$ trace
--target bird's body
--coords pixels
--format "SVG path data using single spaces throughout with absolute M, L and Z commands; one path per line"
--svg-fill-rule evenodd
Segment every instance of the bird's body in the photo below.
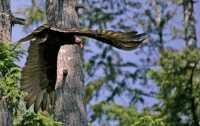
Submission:
M 61 45 L 68 44 L 75 44 L 76 42 L 75 36 L 80 36 L 89 37 L 110 45 L 120 49 L 127 50 L 135 49 L 137 47 L 141 44 L 145 38 L 145 34 L 138 34 L 135 31 L 131 32 L 117 32 L 105 30 L 100 30 L 78 29 L 60 29 L 53 27 L 49 27 L 48 25 L 44 25 L 39 27 L 27 36 L 17 42 L 19 43 L 31 40 L 30 45 L 28 52 L 29 54 L 25 65 L 22 71 L 21 88 L 28 92 L 28 96 L 25 98 L 28 106 L 35 104 L 34 106 L 36 111 L 41 107 L 43 109 L 48 109 L 50 104 L 53 104 L 54 98 L 54 94 L 53 92 L 55 88 L 56 81 L 57 59 L 57 55 Z

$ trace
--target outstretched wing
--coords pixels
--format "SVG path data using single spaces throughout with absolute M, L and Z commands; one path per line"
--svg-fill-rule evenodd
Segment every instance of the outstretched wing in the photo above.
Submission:
M 64 29 L 64 30 L 53 27 L 49 27 L 46 25 L 44 25 L 39 27 L 30 34 L 27 36 L 19 40 L 19 42 L 22 42 L 30 40 L 35 38 L 35 37 L 43 35 L 43 36 L 45 35 L 40 33 L 44 33 L 47 34 L 51 32 L 52 33 L 60 34 L 60 36 L 64 36 L 73 35 L 82 36 L 92 38 L 108 44 L 117 48 L 127 50 L 135 49 L 137 47 L 145 40 L 146 36 L 144 33 L 140 34 L 139 35 L 136 31 L 126 32 L 117 32 L 109 30 L 99 30 L 81 29 Z M 42 38 L 41 36 L 40 38 Z

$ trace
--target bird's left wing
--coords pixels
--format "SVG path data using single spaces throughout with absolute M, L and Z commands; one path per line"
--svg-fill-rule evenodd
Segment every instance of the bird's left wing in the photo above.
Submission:
M 134 49 L 143 43 L 143 42 L 146 38 L 146 34 L 145 33 L 139 34 L 135 31 L 127 32 L 119 32 L 108 30 L 80 30 L 80 33 L 76 33 L 79 34 L 77 35 L 90 37 L 97 40 L 98 40 L 102 42 L 110 45 L 120 49 L 126 50 L 130 50 Z

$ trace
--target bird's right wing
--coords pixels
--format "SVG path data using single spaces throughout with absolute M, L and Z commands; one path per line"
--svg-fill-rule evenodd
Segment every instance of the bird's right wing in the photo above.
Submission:
M 51 102 L 52 97 L 50 93 L 47 90 L 49 82 L 48 78 L 46 73 L 47 69 L 46 63 L 43 55 L 44 55 L 44 47 L 37 43 L 40 42 L 36 39 L 35 41 L 31 41 L 30 44 L 28 51 L 28 55 L 26 63 L 22 70 L 21 84 L 21 88 L 26 92 L 28 93 L 26 97 L 25 96 L 25 100 L 27 103 L 27 107 L 30 107 L 33 103 L 35 111 L 38 111 L 40 107 L 45 110 L 49 110 L 48 109 Z

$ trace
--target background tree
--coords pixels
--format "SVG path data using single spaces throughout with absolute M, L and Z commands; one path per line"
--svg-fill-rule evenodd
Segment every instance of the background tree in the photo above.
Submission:
M 199 111 L 198 95 L 195 93 L 199 91 L 197 87 L 198 87 L 199 83 L 196 78 L 198 78 L 196 74 L 198 70 L 199 60 L 199 53 L 198 49 L 195 49 L 197 46 L 196 29 L 194 24 L 196 24 L 193 13 L 194 13 L 193 4 L 195 4 L 191 1 L 182 1 L 184 16 L 184 33 L 185 37 L 184 38 L 187 48 L 194 48 L 192 49 L 186 49 L 182 52 L 166 52 L 162 54 L 159 64 L 161 68 L 159 72 L 155 72 L 152 77 L 158 82 L 160 89 L 159 95 L 163 102 L 163 105 L 159 106 L 163 108 L 163 110 L 160 109 L 162 114 L 167 120 L 172 125 L 190 125 L 199 126 L 199 119 L 198 115 Z
M 151 71 L 150 74 L 155 80 L 157 83 L 160 89 L 158 97 L 161 101 L 163 103 L 154 108 L 156 109 L 155 110 L 160 112 L 161 116 L 171 125 L 169 126 L 176 126 L 178 125 L 183 126 L 187 125 L 188 126 L 199 126 L 199 92 L 198 88 L 199 84 L 198 80 L 199 66 L 199 53 L 200 53 L 198 49 L 190 50 L 192 49 L 187 49 L 182 52 L 167 52 L 163 53 L 159 61 L 160 69 L 159 71 Z
M 0 35 L 0 45 L 3 42 L 9 42 L 11 39 L 11 22 L 10 11 L 11 13 L 10 8 L 10 1 L 8 0 L 0 0 L 0 32 L 1 30 Z M 7 98 L 3 96 L 3 93 L 1 88 L 0 109 L 0 125 L 9 126 L 11 126 L 12 118 L 12 112 L 7 100 L 8 100 Z M 4 76 L 6 75 L 2 75 L 0 76 Z M 2 74 L 1 72 L 0 74 Z

